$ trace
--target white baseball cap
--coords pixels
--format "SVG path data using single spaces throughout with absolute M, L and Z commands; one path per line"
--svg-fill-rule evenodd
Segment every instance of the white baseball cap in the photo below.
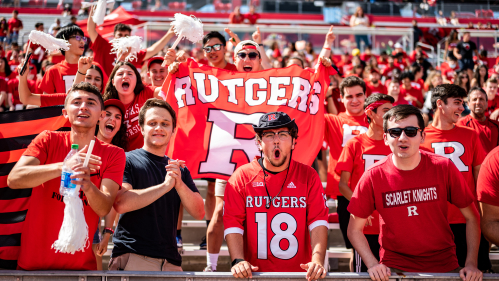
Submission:
M 403 48 L 403 47 L 400 43 L 396 43 L 394 46 L 394 48 Z
M 258 49 L 259 46 L 260 45 L 255 42 L 251 40 L 246 40 L 239 42 L 236 46 L 234 50 L 234 56 L 238 54 L 237 53 L 244 49 L 253 49 L 255 50 L 261 55 Z

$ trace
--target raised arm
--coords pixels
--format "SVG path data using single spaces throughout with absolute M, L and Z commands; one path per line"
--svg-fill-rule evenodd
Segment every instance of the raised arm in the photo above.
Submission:
M 23 75 L 19 74 L 19 81 L 18 89 L 20 101 L 25 105 L 32 105 L 41 106 L 41 99 L 39 94 L 35 94 L 31 93 L 27 80 L 28 75 L 29 73 L 28 68 L 29 70 L 29 63 L 28 61 L 26 68 L 27 69 L 24 73 Z M 21 71 L 18 67 L 18 73 Z M 23 62 L 24 61 L 21 61 L 21 66 Z
M 331 26 L 327 34 L 326 35 L 324 44 L 319 56 L 320 57 L 330 58 L 331 54 L 331 49 L 336 36 L 335 35 L 333 31 L 333 26 Z
M 74 80 L 73 85 L 75 85 L 81 82 L 84 82 L 87 70 L 92 66 L 93 58 L 94 57 L 80 57 L 78 61 L 78 69 Z
M 255 31 L 252 35 L 252 40 L 258 44 L 259 44 L 258 50 L 260 53 L 261 58 L 262 60 L 261 64 L 263 68 L 264 69 L 268 69 L 272 68 L 272 66 L 269 59 L 266 54 L 265 49 L 262 44 L 262 38 L 261 33 L 259 29 L 259 27 L 257 27 L 257 31 Z
M 146 49 L 147 50 L 146 55 L 144 58 L 144 61 L 147 60 L 152 57 L 159 53 L 166 45 L 175 34 L 172 26 L 165 35 L 158 41 Z
M 143 208 L 149 205 L 158 199 L 173 188 L 175 184 L 175 179 L 168 175 L 167 175 L 164 182 L 158 185 L 152 186 L 145 189 L 135 190 L 133 188 L 129 183 L 122 183 L 122 190 L 118 192 L 114 204 L 114 208 L 116 212 L 121 214 L 129 212 Z
M 98 33 L 96 29 L 96 24 L 93 20 L 92 18 L 96 6 L 93 6 L 89 15 L 87 22 L 87 32 L 92 42 L 93 44 L 98 36 Z

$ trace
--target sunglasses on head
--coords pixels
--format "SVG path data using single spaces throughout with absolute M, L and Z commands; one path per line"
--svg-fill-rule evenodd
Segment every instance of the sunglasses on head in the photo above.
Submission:
M 76 35 L 74 36 L 69 37 L 69 39 L 74 38 L 78 41 L 84 40 L 82 41 L 87 42 L 87 38 L 83 36 Z
M 411 137 L 411 138 L 416 136 L 419 130 L 422 130 L 420 129 L 421 128 L 409 126 L 411 127 L 399 128 L 394 128 L 388 129 L 388 132 L 391 137 L 396 138 L 400 137 L 403 131 L 407 137 Z
M 204 50 L 208 53 L 210 53 L 212 50 L 219 51 L 221 50 L 222 44 L 216 44 L 212 46 L 209 46 L 203 47 L 203 51 Z
M 237 56 L 242 60 L 243 60 L 248 56 L 250 60 L 255 60 L 258 56 L 259 58 L 259 54 L 255 52 L 251 52 L 247 54 L 243 52 L 239 53 L 237 53 Z

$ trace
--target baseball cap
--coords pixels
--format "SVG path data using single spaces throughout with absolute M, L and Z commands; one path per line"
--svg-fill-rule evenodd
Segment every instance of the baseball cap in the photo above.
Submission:
M 298 128 L 295 122 L 295 119 L 291 119 L 286 113 L 282 112 L 271 112 L 266 114 L 265 114 L 260 117 L 258 126 L 254 125 L 253 124 L 253 128 L 257 133 L 267 129 L 273 129 L 285 127 L 288 128 L 296 128 L 298 131 Z
M 259 45 L 255 42 L 251 40 L 246 40 L 239 42 L 236 46 L 234 50 L 234 55 L 235 55 L 239 52 L 244 49 L 253 49 L 257 51 L 260 55 L 260 53 L 258 49 Z
M 109 99 L 104 102 L 104 108 L 107 108 L 109 106 L 114 106 L 118 108 L 121 112 L 124 117 L 125 113 L 125 109 L 124 105 L 120 100 L 116 99 Z
M 149 70 L 152 63 L 156 61 L 161 61 L 159 62 L 161 65 L 164 60 L 164 58 L 160 56 L 155 56 L 151 58 L 148 61 L 147 65 L 147 69 Z
M 400 43 L 396 43 L 394 46 L 394 48 L 403 48 L 403 47 Z
M 370 73 L 373 74 L 371 73 L 376 73 L 380 74 L 378 70 L 375 68 L 371 68 L 371 69 Z

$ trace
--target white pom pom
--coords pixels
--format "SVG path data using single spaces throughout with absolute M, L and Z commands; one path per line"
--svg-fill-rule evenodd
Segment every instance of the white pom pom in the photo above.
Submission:
M 177 36 L 181 38 L 184 37 L 193 43 L 200 41 L 204 37 L 203 29 L 203 25 L 199 19 L 192 15 L 191 16 L 187 16 L 177 12 L 174 16 L 175 20 L 170 23 L 174 27 L 174 31 Z M 173 45 L 172 48 L 176 48 L 176 44 Z M 180 40 L 177 40 L 176 43 L 178 42 Z
M 104 21 L 104 18 L 106 14 L 106 8 L 107 10 L 106 4 L 106 0 L 98 0 L 96 7 L 93 14 L 92 19 L 96 24 L 97 25 L 102 25 Z
M 81 8 L 83 9 L 95 6 L 97 5 L 98 1 L 94 2 L 81 2 Z M 106 5 L 108 9 L 112 9 L 114 5 L 115 1 L 113 0 L 108 0 L 106 3 Z
M 48 53 L 52 53 L 53 52 L 61 49 L 65 51 L 68 51 L 70 45 L 68 41 L 63 39 L 58 39 L 50 35 L 40 31 L 32 30 L 29 36 L 29 40 L 33 43 L 38 44 L 44 47 Z
M 119 55 L 124 53 L 129 52 L 128 56 L 124 59 L 127 61 L 137 60 L 137 53 L 141 48 L 142 38 L 138 36 L 130 36 L 128 37 L 123 37 L 114 39 L 110 41 L 113 47 L 111 51 L 111 54 L 115 54 Z
M 59 234 L 58 239 L 53 243 L 52 247 L 57 252 L 74 254 L 77 251 L 84 251 L 88 241 L 88 227 L 85 219 L 82 200 L 78 197 L 79 191 L 79 187 L 75 191 L 73 196 L 66 195 L 63 200 L 65 204 L 64 215 L 63 222 Z

